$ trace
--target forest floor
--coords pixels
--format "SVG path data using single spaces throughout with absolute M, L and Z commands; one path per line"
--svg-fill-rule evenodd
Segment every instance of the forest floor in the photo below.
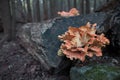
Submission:
M 20 46 L 17 41 L 13 41 L 11 42 L 5 42 L 3 45 L 0 49 L 0 80 L 56 80 L 53 78 L 54 79 L 50 79 L 50 76 L 53 76 L 51 75 L 46 71 L 44 71 L 42 66 L 41 66 L 40 62 L 39 62 L 36 60 L 21 47 Z M 101 60 L 99 57 L 97 60 L 92 59 L 90 62 L 101 63 L 106 62 L 107 57 Z M 118 65 L 119 67 L 120 65 L 120 61 L 119 57 L 116 61 L 116 59 L 109 58 L 110 62 L 111 62 Z M 85 62 L 84 64 L 78 63 L 79 66 L 83 66 L 89 64 L 89 62 Z M 63 76 L 58 79 L 59 80 L 69 80 Z
M 41 64 L 39 62 L 32 58 L 33 57 L 29 54 L 19 46 L 17 42 L 13 41 L 15 42 L 5 42 L 1 48 L 0 49 L 0 80 L 44 80 L 47 74 L 47 76 L 48 76 L 47 72 L 42 70 Z

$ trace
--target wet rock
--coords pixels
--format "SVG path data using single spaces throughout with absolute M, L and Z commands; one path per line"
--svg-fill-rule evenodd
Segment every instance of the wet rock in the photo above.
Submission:
M 57 56 L 57 52 L 59 48 L 61 43 L 58 38 L 57 36 L 64 33 L 66 30 L 67 32 L 68 27 L 71 26 L 78 27 L 86 24 L 87 22 L 96 23 L 99 25 L 102 24 L 106 17 L 106 14 L 104 13 L 91 13 L 93 14 L 89 14 L 85 16 L 80 15 L 80 16 L 73 17 L 67 18 L 58 18 L 51 20 L 40 23 L 29 23 L 21 27 L 20 28 L 18 32 L 18 38 L 20 43 L 24 49 L 25 49 L 31 54 L 39 59 L 39 60 L 43 65 L 46 69 L 50 69 L 51 67 L 55 67 L 55 68 L 59 66 L 61 61 L 61 57 L 59 57 Z M 99 28 L 99 26 L 96 27 Z
M 49 53 L 47 56 L 46 52 L 47 53 L 45 49 L 45 48 L 47 45 L 46 43 L 46 45 L 42 42 L 44 41 L 42 37 L 42 36 L 46 30 L 50 28 L 50 26 L 51 28 L 54 22 L 53 21 L 49 21 L 45 23 L 29 23 L 23 26 L 19 31 L 18 35 L 18 39 L 23 48 L 26 50 L 36 58 L 37 57 L 44 67 L 48 70 L 52 67 L 51 66 L 53 67 L 54 66 L 55 68 L 56 64 L 55 66 L 53 62 L 51 62 L 51 59 L 57 59 L 58 59 L 58 61 L 59 63 L 59 59 L 57 57 L 58 56 L 55 56 L 51 58 L 50 58 L 48 57 Z M 55 53 L 51 54 L 51 55 L 55 55 L 53 54 Z
M 94 65 L 88 66 L 79 67 L 75 67 L 71 68 L 70 75 L 71 80 L 120 80 L 120 67 L 106 64 L 98 64 Z

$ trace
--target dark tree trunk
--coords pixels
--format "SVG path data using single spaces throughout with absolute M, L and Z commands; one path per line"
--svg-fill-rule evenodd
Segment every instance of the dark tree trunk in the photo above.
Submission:
M 96 0 L 94 0 L 94 12 L 96 9 Z
M 40 9 L 39 4 L 39 0 L 37 0 L 36 3 L 36 9 L 35 7 L 36 11 L 35 9 L 37 17 L 37 22 L 41 21 L 40 20 Z
M 27 22 L 27 11 L 26 2 L 27 4 L 26 0 L 21 1 L 23 2 L 23 6 L 22 4 L 23 9 L 25 22 Z M 15 1 L 16 0 L 14 0 L 14 1 Z
M 74 0 L 71 0 L 70 3 L 70 9 L 74 7 Z
M 47 0 L 43 0 L 44 12 L 44 20 L 48 19 L 48 6 L 47 8 L 48 4 L 47 6 Z
M 44 9 L 42 8 L 44 8 L 43 4 L 43 0 L 39 0 L 39 2 L 40 6 L 39 4 L 40 10 L 40 18 L 42 22 L 44 19 Z
M 15 0 L 11 0 L 11 9 L 12 7 L 11 12 L 12 12 L 11 17 L 11 35 L 13 36 L 11 36 L 13 40 L 15 39 L 15 35 L 16 31 L 15 32 L 16 24 L 16 19 L 15 6 Z
M 84 0 L 82 0 L 80 6 L 81 4 L 81 13 L 84 14 Z
M 50 0 L 47 0 L 47 7 L 48 15 L 48 19 L 52 18 L 49 16 L 51 16 L 51 12 L 50 8 L 51 4 L 50 5 Z M 58 3 L 58 5 L 59 5 L 59 4 Z M 58 9 L 59 9 L 59 8 L 58 7 Z
M 55 1 L 56 0 L 52 0 L 50 1 L 51 7 L 50 6 L 51 10 L 50 8 L 51 12 L 51 17 L 54 18 L 55 10 L 54 11 L 55 3 L 54 5 Z
M 16 6 L 15 5 L 16 9 L 15 8 L 16 16 L 16 22 L 19 23 L 26 23 L 25 19 L 25 15 L 23 7 L 22 2 L 21 0 L 17 0 L 17 3 L 15 4 Z
M 80 0 L 76 0 L 76 7 L 81 13 L 80 8 L 80 3 L 81 1 Z
M 28 8 L 27 17 L 27 21 L 30 22 L 32 21 L 32 16 L 31 11 L 30 0 L 27 0 L 27 10 Z
M 90 0 L 86 0 L 86 12 L 87 14 L 90 13 Z
M 36 6 L 37 0 L 32 0 L 33 12 L 33 22 L 37 22 L 37 12 L 36 9 L 37 11 Z
M 74 0 L 74 7 L 75 9 L 77 5 L 77 1 L 75 0 Z
M 70 0 L 68 0 L 68 8 L 70 11 Z
M 12 32 L 11 27 L 11 20 L 10 9 L 9 0 L 0 0 L 0 8 L 2 21 L 4 30 L 4 32 L 6 39 L 11 40 L 12 37 L 11 30 Z

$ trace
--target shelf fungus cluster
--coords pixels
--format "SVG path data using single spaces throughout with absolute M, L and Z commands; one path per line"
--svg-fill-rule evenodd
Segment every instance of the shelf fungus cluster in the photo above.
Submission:
M 66 32 L 64 32 L 66 33 L 58 36 L 58 37 L 63 43 L 61 45 L 59 50 L 58 51 L 58 55 L 60 55 L 64 54 L 66 57 L 72 59 L 70 60 L 76 59 L 80 59 L 78 60 L 84 61 L 86 56 L 92 57 L 94 55 L 98 56 L 102 56 L 102 52 L 101 48 L 104 47 L 110 43 L 108 39 L 104 36 L 104 34 L 97 35 L 96 32 L 96 25 L 98 24 L 94 23 L 96 24 L 90 24 L 89 22 L 84 26 L 82 26 L 78 28 L 74 27 L 69 27 L 68 31 Z
M 68 17 L 75 16 L 79 15 L 79 11 L 75 8 L 72 8 L 72 10 L 71 8 L 69 12 L 61 11 L 63 12 L 58 12 L 59 15 L 63 17 Z

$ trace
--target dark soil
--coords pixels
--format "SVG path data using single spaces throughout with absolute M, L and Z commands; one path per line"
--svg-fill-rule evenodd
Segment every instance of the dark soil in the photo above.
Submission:
M 33 57 L 20 47 L 17 43 L 18 42 L 5 42 L 3 46 L 0 49 L 0 80 L 44 80 L 48 78 L 49 76 L 47 72 L 45 71 L 44 70 L 39 62 L 34 59 L 33 58 Z

